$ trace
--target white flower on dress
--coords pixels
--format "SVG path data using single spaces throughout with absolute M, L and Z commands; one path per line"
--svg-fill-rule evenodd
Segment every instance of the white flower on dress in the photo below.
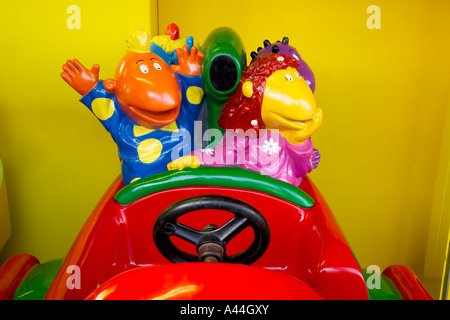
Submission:
M 208 155 L 212 155 L 214 151 L 214 149 L 212 148 L 204 148 L 206 149 L 201 149 L 200 151 L 207 154 Z
M 278 142 L 274 142 L 272 137 L 268 140 L 264 141 L 263 150 L 265 152 L 270 154 L 274 153 L 278 153 L 281 149 Z

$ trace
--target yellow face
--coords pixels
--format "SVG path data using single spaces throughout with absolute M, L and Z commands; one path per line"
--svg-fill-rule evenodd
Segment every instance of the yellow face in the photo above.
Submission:
M 262 119 L 267 130 L 277 129 L 291 144 L 298 144 L 302 143 L 312 135 L 320 125 L 322 121 L 322 110 L 316 106 L 315 99 L 313 94 L 309 86 L 294 68 L 288 67 L 287 69 L 274 72 L 266 81 L 261 113 Z

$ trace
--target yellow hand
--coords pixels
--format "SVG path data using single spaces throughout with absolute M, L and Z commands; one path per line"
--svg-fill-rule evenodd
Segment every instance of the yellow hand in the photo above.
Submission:
M 183 156 L 171 162 L 167 165 L 168 170 L 181 170 L 186 167 L 196 168 L 201 165 L 200 159 L 195 156 Z

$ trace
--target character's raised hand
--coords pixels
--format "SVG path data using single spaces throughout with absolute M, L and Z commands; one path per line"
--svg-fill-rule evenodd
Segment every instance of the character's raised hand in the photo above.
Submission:
M 79 93 L 84 96 L 86 94 L 97 85 L 99 77 L 99 66 L 100 65 L 96 64 L 89 70 L 82 65 L 77 59 L 69 60 L 63 65 L 63 71 L 60 75 L 69 85 Z
M 176 49 L 176 52 L 178 60 L 179 65 L 171 65 L 171 67 L 175 72 L 190 76 L 200 75 L 200 63 L 203 57 L 203 52 L 197 51 L 197 47 L 193 46 L 189 53 L 189 48 L 185 45 L 180 49 Z

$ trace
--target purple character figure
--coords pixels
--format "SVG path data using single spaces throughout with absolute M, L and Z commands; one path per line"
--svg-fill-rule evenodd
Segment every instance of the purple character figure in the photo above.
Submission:
M 278 53 L 283 54 L 289 57 L 293 57 L 299 60 L 300 64 L 298 68 L 299 73 L 314 93 L 315 89 L 315 79 L 314 75 L 312 71 L 308 65 L 302 58 L 298 52 L 295 48 L 289 45 L 289 37 L 284 37 L 282 41 L 278 41 L 272 44 L 271 44 L 269 40 L 264 40 L 263 44 L 264 48 L 260 47 L 256 50 L 259 52 L 251 51 L 252 62 L 256 59 L 264 55 L 271 53 Z

